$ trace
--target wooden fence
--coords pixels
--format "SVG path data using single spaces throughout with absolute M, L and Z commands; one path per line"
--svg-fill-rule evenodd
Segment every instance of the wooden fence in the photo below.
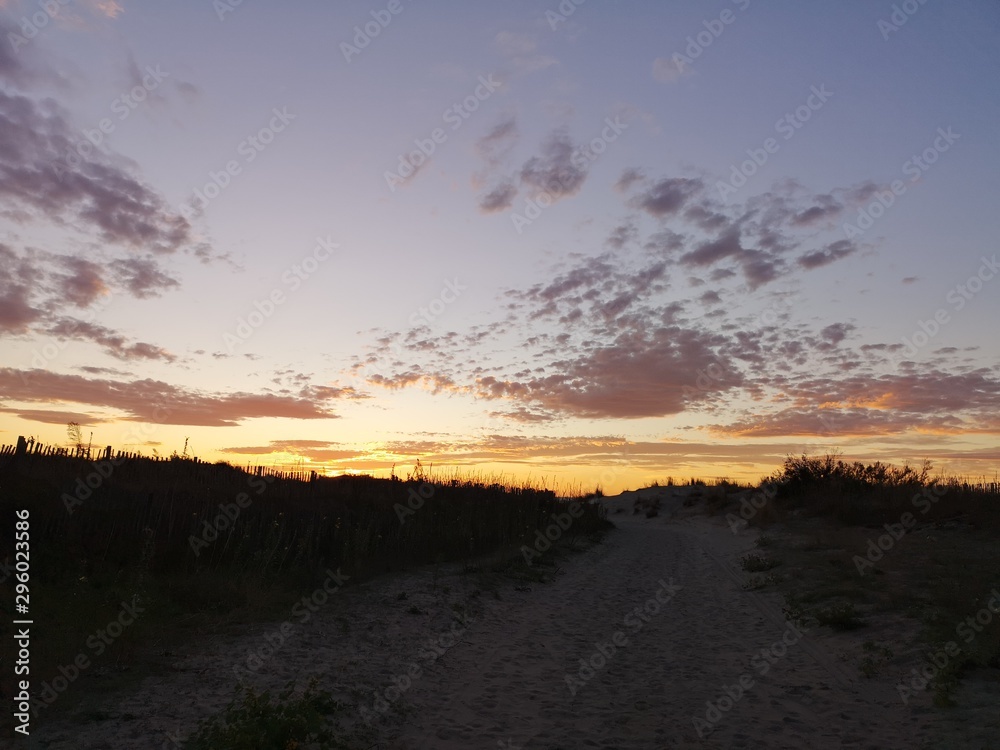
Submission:
M 43 444 L 37 441 L 19 436 L 16 445 L 0 445 L 0 466 L 13 465 L 18 462 L 30 462 L 43 458 L 60 457 L 88 462 L 96 462 L 113 460 L 117 463 L 127 462 L 135 467 L 168 462 L 182 462 L 193 469 L 200 468 L 202 473 L 211 471 L 217 465 L 201 461 L 198 457 L 163 456 L 147 456 L 137 452 L 114 450 L 112 446 L 106 446 L 103 450 L 93 451 L 89 446 L 78 446 L 68 447 Z M 234 467 L 256 476 L 296 481 L 315 482 L 318 476 L 316 471 L 294 470 L 282 469 L 278 467 L 248 464 L 244 467 Z

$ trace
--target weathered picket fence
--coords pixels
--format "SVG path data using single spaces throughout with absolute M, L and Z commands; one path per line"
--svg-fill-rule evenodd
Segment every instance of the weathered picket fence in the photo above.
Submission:
M 0 466 L 16 461 L 29 464 L 33 461 L 44 458 L 58 457 L 93 462 L 114 460 L 119 465 L 129 464 L 132 469 L 164 462 L 182 462 L 193 471 L 202 474 L 210 474 L 219 465 L 201 461 L 198 457 L 160 456 L 148 456 L 137 452 L 114 450 L 112 446 L 107 446 L 102 450 L 95 451 L 88 446 L 75 446 L 69 447 L 43 444 L 33 439 L 19 436 L 16 445 L 0 445 Z M 283 469 L 278 467 L 249 464 L 243 468 L 247 473 L 262 477 L 269 476 L 279 479 L 310 482 L 317 480 L 317 472 L 311 471 Z

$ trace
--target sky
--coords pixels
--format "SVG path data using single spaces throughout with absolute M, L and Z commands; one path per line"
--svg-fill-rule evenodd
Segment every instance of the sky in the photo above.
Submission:
M 44 443 L 68 445 L 67 423 L 79 423 L 85 442 L 163 456 L 186 451 L 205 460 L 300 468 L 328 474 L 410 472 L 417 460 L 439 472 L 616 492 L 674 478 L 756 480 L 777 468 L 788 454 L 841 452 L 847 459 L 933 465 L 951 474 L 993 478 L 1000 467 L 1000 277 L 996 177 L 1000 163 L 1000 5 L 985 1 L 699 2 L 455 2 L 412 0 L 277 3 L 197 0 L 158 3 L 123 0 L 4 1 L 0 13 L 0 444 L 31 436 Z

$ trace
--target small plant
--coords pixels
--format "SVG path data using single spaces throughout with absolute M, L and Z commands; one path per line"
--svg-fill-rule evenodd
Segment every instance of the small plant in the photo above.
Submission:
M 294 697 L 294 683 L 290 682 L 274 701 L 269 692 L 257 693 L 251 687 L 239 688 L 236 697 L 222 713 L 203 721 L 196 732 L 184 743 L 185 750 L 256 750 L 260 748 L 293 748 L 311 745 L 343 750 L 358 746 L 340 737 L 328 723 L 331 717 L 343 709 L 343 705 L 334 699 L 329 692 L 316 690 L 318 680 L 311 677 L 304 692 L 298 697 Z
M 839 603 L 828 607 L 820 609 L 816 612 L 815 616 L 819 624 L 829 626 L 835 630 L 840 631 L 854 630 L 864 626 L 866 622 L 859 618 L 853 603 Z
M 411 605 L 407 610 L 408 613 L 414 615 L 421 615 L 425 612 L 416 605 Z
M 761 534 L 755 541 L 755 545 L 759 548 L 766 548 L 773 545 L 774 541 L 773 538 L 765 534 Z
M 76 454 L 79 455 L 83 452 L 82 435 L 81 429 L 79 424 L 75 422 L 69 422 L 67 426 L 67 432 L 69 441 Z
M 741 563 L 741 567 L 748 572 L 765 572 L 774 568 L 780 565 L 780 561 L 755 553 L 749 553 L 742 558 Z
M 893 656 L 892 650 L 886 647 L 877 645 L 874 641 L 868 640 L 862 644 L 862 650 L 867 654 L 862 660 L 860 666 L 860 670 L 863 676 L 870 679 L 880 674 L 883 668 Z
M 755 576 L 745 583 L 744 583 L 742 588 L 745 590 L 752 591 L 762 589 L 770 585 L 776 584 L 775 578 L 771 575 L 766 576 Z
M 932 684 L 934 692 L 933 702 L 935 706 L 940 708 L 951 707 L 957 705 L 953 698 L 953 693 L 957 689 L 959 682 L 960 665 L 949 664 L 938 672 L 932 680 Z
M 786 603 L 782 608 L 782 612 L 787 620 L 801 627 L 805 627 L 806 612 L 798 598 L 791 594 L 786 594 L 785 599 Z

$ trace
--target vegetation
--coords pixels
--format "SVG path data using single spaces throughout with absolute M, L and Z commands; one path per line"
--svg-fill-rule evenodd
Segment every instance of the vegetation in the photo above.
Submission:
M 771 583 L 786 596 L 785 617 L 801 623 L 825 625 L 840 631 L 863 627 L 876 632 L 881 622 L 908 629 L 927 659 L 919 667 L 934 673 L 927 687 L 938 706 L 952 705 L 962 677 L 974 669 L 1000 670 L 1000 616 L 983 614 L 1000 577 L 995 541 L 1000 530 L 1000 482 L 985 479 L 976 480 L 934 475 L 929 461 L 918 468 L 845 461 L 836 454 L 823 456 L 792 456 L 753 493 L 729 498 L 724 511 L 737 531 L 748 524 L 767 529 L 757 540 L 757 547 L 781 555 L 784 574 L 749 580 L 747 588 L 759 588 Z M 893 672 L 907 674 L 914 665 L 900 663 L 890 650 L 869 645 L 859 652 L 859 669 L 867 678 L 890 672 L 884 668 L 895 659 Z M 757 552 L 744 557 L 743 568 L 749 572 L 766 570 L 767 558 Z M 977 628 L 962 625 L 978 615 Z
M 897 467 L 879 462 L 872 464 L 844 461 L 834 453 L 821 457 L 800 456 L 787 458 L 782 469 L 763 483 L 777 488 L 772 514 L 780 515 L 796 510 L 832 518 L 846 525 L 882 524 L 898 522 L 902 513 L 908 511 L 916 515 L 939 515 L 943 509 L 949 516 L 963 516 L 972 521 L 1000 528 L 1000 482 L 987 480 L 971 481 L 954 477 L 933 477 L 931 462 L 925 461 L 919 470 L 909 466 Z
M 203 722 L 199 728 L 183 745 L 184 750 L 259 750 L 263 748 L 282 749 L 304 747 L 322 747 L 331 750 L 348 750 L 372 746 L 359 736 L 344 738 L 341 731 L 332 724 L 338 714 L 343 712 L 344 706 L 335 700 L 329 692 L 317 690 L 318 681 L 313 677 L 301 695 L 294 695 L 294 684 L 290 683 L 274 700 L 268 692 L 257 694 L 251 687 L 241 686 L 237 691 L 237 696 L 225 711 Z
M 260 469 L 248 472 L 223 463 L 210 464 L 181 456 L 158 460 L 136 457 L 90 460 L 85 452 L 0 454 L 0 516 L 11 519 L 15 508 L 29 508 L 31 524 L 33 644 L 32 673 L 40 682 L 52 679 L 81 652 L 103 673 L 116 673 L 136 664 L 143 651 L 192 637 L 191 632 L 286 615 L 294 603 L 332 577 L 346 577 L 349 585 L 374 575 L 416 566 L 507 555 L 519 558 L 521 544 L 534 545 L 537 531 L 551 525 L 553 513 L 566 513 L 568 501 L 539 486 L 507 484 L 493 478 L 434 477 L 419 464 L 407 479 L 352 476 L 306 480 Z M 609 528 L 604 507 L 580 498 L 582 512 L 559 540 L 571 546 Z M 126 607 L 138 613 L 97 658 L 86 639 L 120 616 Z M 13 523 L 1 529 L 0 562 L 13 548 Z M 0 615 L 8 624 L 13 618 L 13 595 L 0 600 Z M 0 694 L 12 694 L 12 672 L 0 676 Z
M 748 572 L 766 572 L 778 566 L 781 562 L 757 553 L 751 553 L 744 556 L 741 561 L 741 567 Z

